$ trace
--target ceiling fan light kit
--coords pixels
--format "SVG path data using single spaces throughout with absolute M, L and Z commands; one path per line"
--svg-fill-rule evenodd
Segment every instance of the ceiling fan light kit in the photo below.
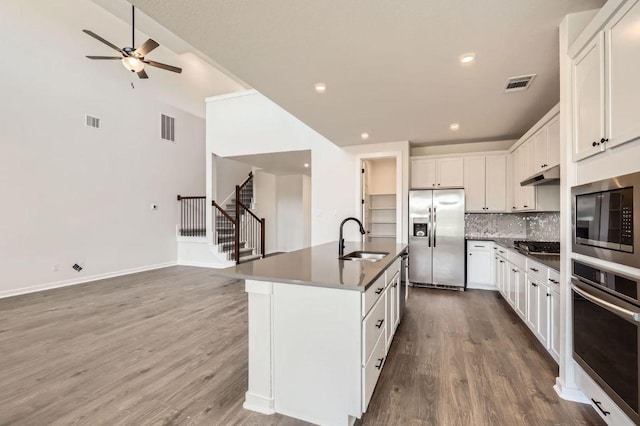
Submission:
M 138 48 L 132 47 L 128 47 L 120 48 L 98 35 L 84 28 L 83 32 L 99 41 L 120 53 L 122 56 L 87 56 L 87 58 L 94 60 L 120 60 L 124 67 L 128 70 L 137 74 L 139 78 L 144 79 L 149 78 L 144 69 L 145 64 L 158 68 L 177 73 L 183 72 L 181 68 L 145 59 L 146 55 L 159 46 L 156 41 L 149 39 Z M 135 46 L 135 7 L 132 5 L 132 46 Z

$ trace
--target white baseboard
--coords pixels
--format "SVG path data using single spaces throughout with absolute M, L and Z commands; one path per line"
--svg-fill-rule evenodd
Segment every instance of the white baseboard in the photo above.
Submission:
M 495 285 L 477 284 L 468 283 L 466 288 L 469 289 L 489 290 L 492 291 L 498 291 L 498 289 Z
M 245 397 L 245 401 L 243 404 L 243 408 L 264 414 L 270 415 L 275 413 L 274 402 L 274 398 L 268 398 L 258 395 L 253 394 L 249 392 L 246 392 Z
M 75 285 L 99 280 L 137 273 L 176 265 L 176 261 L 173 261 L 164 263 L 128 269 L 107 273 L 88 276 L 67 280 L 14 289 L 0 292 L 0 298 L 4 298 L 52 289 Z
M 556 383 L 553 387 L 557 394 L 563 399 L 570 401 L 577 402 L 585 404 L 590 404 L 590 401 L 580 389 L 574 388 L 563 387 L 558 378 L 556 378 Z

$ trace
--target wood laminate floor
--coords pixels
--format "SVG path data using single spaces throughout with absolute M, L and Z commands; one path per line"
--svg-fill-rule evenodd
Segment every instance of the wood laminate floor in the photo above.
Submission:
M 0 300 L 0 425 L 299 425 L 304 423 L 279 415 L 265 416 L 242 409 L 242 404 L 247 385 L 247 299 L 242 282 L 215 277 L 212 269 L 172 267 L 86 284 Z M 527 329 L 495 292 L 469 291 L 465 293 L 412 288 L 405 319 L 400 326 L 367 414 L 358 423 L 362 425 L 603 425 L 593 408 L 559 399 L 552 388 L 556 374 L 555 363 L 542 353 Z

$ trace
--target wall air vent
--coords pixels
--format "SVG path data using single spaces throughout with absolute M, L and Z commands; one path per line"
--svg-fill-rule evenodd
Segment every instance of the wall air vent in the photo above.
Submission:
M 168 141 L 175 142 L 175 118 L 168 116 L 164 114 L 161 114 L 161 138 Z
M 95 128 L 100 128 L 100 119 L 89 115 L 85 115 L 85 126 Z
M 505 89 L 505 93 L 509 93 L 519 91 L 523 91 L 528 89 L 534 79 L 536 74 L 527 75 L 508 78 Z

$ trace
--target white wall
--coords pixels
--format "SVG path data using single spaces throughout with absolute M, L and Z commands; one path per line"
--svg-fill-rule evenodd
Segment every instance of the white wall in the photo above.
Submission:
M 217 202 L 221 203 L 231 194 L 235 192 L 236 185 L 239 185 L 247 179 L 252 169 L 250 165 L 240 162 L 220 157 L 214 158 L 215 164 L 215 174 L 216 178 L 215 191 L 212 195 Z
M 275 175 L 258 170 L 254 174 L 255 211 L 254 211 L 257 216 L 265 219 L 265 250 L 266 254 L 272 253 L 278 251 L 277 216 L 277 184 Z
M 369 172 L 367 176 L 369 184 L 369 194 L 394 194 L 396 191 L 396 158 L 383 158 L 381 159 L 366 160 L 369 166 Z
M 202 105 L 193 105 L 192 92 L 182 97 L 180 88 L 189 83 L 185 76 L 154 69 L 149 71 L 150 79 L 140 82 L 116 61 L 90 61 L 83 55 L 115 53 L 80 31 L 89 28 L 118 44 L 126 44 L 131 34 L 128 26 L 88 0 L 58 2 L 31 0 L 27 2 L 1 2 L 0 7 L 0 43 L 5 60 L 0 68 L 0 126 L 3 130 L 0 145 L 0 196 L 3 201 L 0 218 L 0 296 L 71 283 L 176 262 L 177 194 L 203 194 L 205 179 L 205 124 L 202 118 L 170 105 L 190 106 L 189 111 L 203 111 Z M 160 112 L 176 117 L 176 143 L 161 141 L 159 137 Z M 85 112 L 100 117 L 103 126 L 100 130 L 84 127 Z M 158 61 L 181 64 L 180 58 L 158 47 Z M 79 274 L 70 267 L 78 261 L 85 265 Z M 158 210 L 150 210 L 151 203 L 158 204 Z M 115 30 L 122 31 L 121 37 L 114 37 Z M 238 85 L 230 81 L 228 90 Z
M 311 227 L 311 208 L 310 177 L 305 175 L 286 175 L 277 177 L 277 225 L 278 247 L 279 251 L 290 251 L 299 249 L 310 245 Z
M 222 156 L 243 155 L 311 149 L 311 246 L 338 240 L 340 222 L 347 216 L 360 216 L 359 199 L 359 181 L 361 157 L 371 154 L 381 156 L 398 155 L 402 185 L 402 211 L 407 212 L 409 156 L 409 145 L 408 141 L 354 146 L 342 148 L 335 145 L 292 115 L 259 93 L 251 91 L 236 95 L 207 99 L 207 151 Z M 353 241 L 362 239 L 356 227 L 348 226 L 345 230 L 345 239 Z M 402 238 L 406 239 L 407 229 L 403 213 L 402 218 Z

